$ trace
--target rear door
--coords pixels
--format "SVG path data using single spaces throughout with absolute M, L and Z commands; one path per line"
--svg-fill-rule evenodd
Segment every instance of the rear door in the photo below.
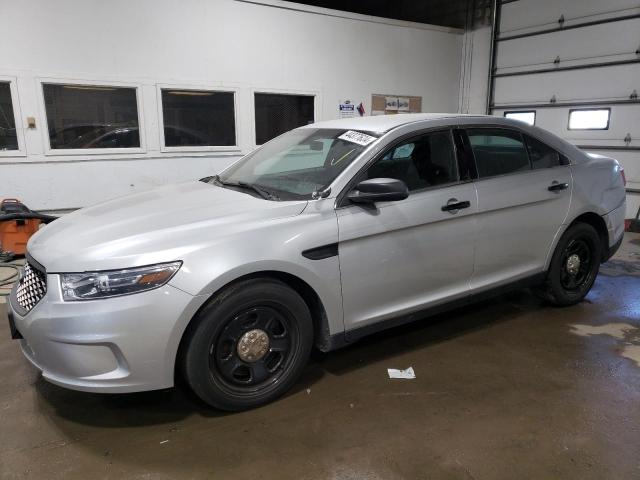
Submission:
M 477 166 L 478 226 L 474 271 L 471 283 L 471 291 L 482 290 L 542 272 L 553 240 L 567 216 L 571 197 L 572 183 L 570 170 L 567 159 L 540 141 L 519 131 L 506 128 L 475 127 L 466 129 L 468 145 L 472 152 Z
M 420 133 L 398 142 L 383 153 L 356 181 L 360 181 L 370 178 L 393 178 L 405 181 L 410 191 L 409 197 L 403 201 L 382 202 L 369 206 L 342 204 L 337 210 L 339 230 L 339 253 L 346 329 L 351 330 L 463 296 L 468 295 L 472 271 L 477 203 L 475 188 L 467 169 L 458 165 L 451 130 Z

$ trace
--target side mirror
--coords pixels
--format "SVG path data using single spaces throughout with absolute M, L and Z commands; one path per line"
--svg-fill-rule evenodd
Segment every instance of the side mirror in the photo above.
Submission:
M 347 198 L 355 203 L 372 203 L 384 201 L 393 201 L 404 200 L 409 196 L 409 192 L 405 183 L 400 180 L 388 178 L 375 178 L 360 182 L 355 189 L 348 193 Z

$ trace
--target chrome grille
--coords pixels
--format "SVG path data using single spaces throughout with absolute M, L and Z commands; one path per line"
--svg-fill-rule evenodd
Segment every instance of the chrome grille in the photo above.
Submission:
M 27 262 L 24 267 L 23 275 L 19 282 L 16 292 L 16 298 L 19 305 L 28 312 L 42 299 L 46 293 L 47 287 L 46 278 L 46 274 Z

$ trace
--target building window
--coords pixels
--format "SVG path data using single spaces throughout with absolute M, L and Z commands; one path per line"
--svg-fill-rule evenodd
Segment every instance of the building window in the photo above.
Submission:
M 607 130 L 609 127 L 610 114 L 611 110 L 608 108 L 604 109 L 573 109 L 569 111 L 569 117 L 568 130 Z
M 128 87 L 98 86 L 67 84 L 43 84 L 43 90 L 51 149 L 93 149 L 116 148 L 140 148 L 140 141 L 136 89 Z
M 517 120 L 526 123 L 530 125 L 535 125 L 536 111 L 508 111 L 504 113 L 504 117 L 507 118 Z
M 255 93 L 255 116 L 256 144 L 260 145 L 265 143 L 281 134 L 298 127 L 309 124 L 314 122 L 314 96 L 306 95 L 272 94 L 270 93 Z
M 9 82 L 0 82 L 0 151 L 14 150 L 18 150 L 18 143 L 13 106 L 11 95 L 11 87 Z
M 162 103 L 162 112 L 164 127 L 164 146 L 169 147 L 228 146 L 236 146 L 234 92 L 220 92 L 200 90 L 161 89 Z

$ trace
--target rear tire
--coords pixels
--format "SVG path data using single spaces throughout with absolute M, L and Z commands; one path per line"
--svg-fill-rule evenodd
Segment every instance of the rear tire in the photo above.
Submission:
M 578 223 L 569 228 L 562 236 L 555 249 L 544 284 L 537 291 L 538 295 L 545 300 L 556 306 L 568 306 L 576 304 L 583 300 L 592 287 L 599 270 L 602 248 L 600 237 L 596 231 L 590 224 Z
M 278 280 L 261 278 L 242 281 L 229 287 L 210 300 L 194 319 L 194 326 L 189 330 L 185 339 L 182 367 L 184 377 L 191 388 L 202 400 L 212 406 L 223 410 L 234 411 L 249 409 L 272 401 L 290 389 L 302 372 L 307 362 L 313 344 L 313 327 L 311 315 L 305 302 L 294 290 Z

